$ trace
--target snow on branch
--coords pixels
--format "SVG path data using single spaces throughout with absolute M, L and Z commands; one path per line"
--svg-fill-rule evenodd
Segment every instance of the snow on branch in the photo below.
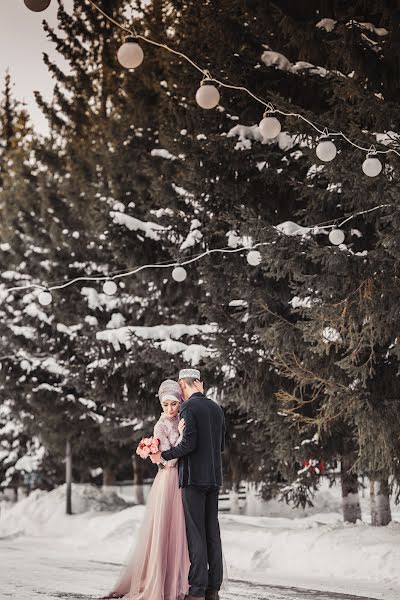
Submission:
M 161 149 L 155 149 L 151 150 L 151 156 L 159 157 L 164 159 L 171 160 L 176 160 L 179 158 L 178 157 L 170 153 L 168 150 L 159 148 Z
M 222 134 L 229 138 L 234 137 L 238 137 L 239 139 L 235 146 L 234 150 L 249 150 L 252 146 L 252 142 L 258 142 L 264 145 L 277 144 L 281 150 L 286 151 L 292 149 L 295 145 L 304 146 L 311 148 L 313 144 L 311 136 L 305 136 L 293 135 L 287 132 L 281 131 L 276 138 L 270 139 L 266 139 L 261 135 L 258 124 L 248 126 L 239 124 L 238 124 L 229 130 L 227 134 Z
M 155 343 L 155 345 L 165 352 L 171 354 L 181 354 L 183 359 L 187 364 L 191 364 L 193 366 L 197 366 L 201 360 L 214 355 L 215 351 L 212 349 L 200 344 L 187 344 L 170 339 L 164 341 Z
M 372 23 L 368 22 L 359 22 L 355 20 L 350 20 L 346 25 L 349 27 L 356 26 L 363 30 L 365 30 L 375 34 L 379 36 L 385 36 L 389 33 L 387 29 L 374 26 Z
M 108 310 L 112 310 L 119 305 L 120 301 L 118 297 L 109 296 L 104 293 L 99 293 L 95 288 L 89 287 L 83 287 L 81 290 L 81 294 L 87 299 L 88 305 L 90 309 L 95 310 L 97 309 L 102 310 L 105 308 Z
M 184 242 L 181 244 L 180 249 L 182 251 L 194 246 L 199 243 L 203 239 L 203 235 L 200 230 L 201 224 L 198 219 L 194 219 L 191 224 L 189 232 Z
M 34 357 L 21 350 L 15 355 L 21 361 L 20 363 L 21 369 L 29 373 L 33 370 L 39 368 L 50 373 L 54 375 L 65 376 L 69 376 L 69 370 L 58 363 L 53 357 L 49 357 L 43 360 L 39 358 Z
M 322 77 L 326 76 L 328 72 L 326 69 L 320 66 L 316 66 L 306 61 L 298 61 L 295 63 L 291 63 L 283 54 L 271 50 L 268 45 L 264 45 L 265 50 L 261 57 L 261 61 L 268 67 L 275 67 L 276 69 L 292 73 L 297 74 L 303 71 L 307 71 L 313 74 L 316 74 Z
M 169 229 L 159 224 L 149 221 L 146 222 L 118 211 L 110 211 L 110 215 L 112 218 L 114 223 L 125 226 L 131 231 L 139 231 L 143 232 L 145 237 L 155 240 L 159 240 L 161 238 L 161 234 Z
M 337 21 L 330 18 L 323 18 L 314 26 L 320 29 L 323 29 L 328 32 L 332 32 L 335 28 Z
M 173 340 L 177 340 L 186 335 L 191 336 L 201 335 L 214 333 L 217 328 L 217 324 L 194 325 L 176 324 L 174 325 L 163 325 L 147 327 L 143 326 L 128 326 L 115 329 L 97 332 L 96 338 L 101 341 L 105 341 L 113 345 L 114 349 L 117 351 L 121 349 L 121 345 L 125 345 L 126 349 L 130 349 L 132 345 L 132 336 L 136 336 L 143 339 L 159 342 L 164 342 Z M 166 344 L 161 348 L 170 353 L 174 354 L 178 352 L 189 352 L 189 346 L 185 344 L 181 346 L 171 345 Z M 199 349 L 193 348 L 193 355 L 198 355 Z
M 31 448 L 29 448 L 28 453 L 20 458 L 14 465 L 14 469 L 21 472 L 30 473 L 38 470 L 42 462 L 46 452 L 45 447 L 40 444 L 39 440 L 35 439 L 33 443 Z

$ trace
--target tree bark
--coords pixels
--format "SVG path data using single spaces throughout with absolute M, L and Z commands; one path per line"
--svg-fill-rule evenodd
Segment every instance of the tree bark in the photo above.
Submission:
M 135 501 L 139 504 L 145 504 L 143 482 L 143 463 L 141 458 L 135 454 L 132 456 L 133 470 L 133 482 L 135 494 Z
M 341 464 L 341 479 L 342 497 L 343 517 L 345 522 L 356 523 L 359 518 L 361 521 L 361 509 L 359 500 L 358 485 L 358 479 L 356 474 L 350 472 L 351 462 L 346 457 L 342 457 Z
M 378 526 L 386 526 L 391 522 L 390 493 L 389 487 L 387 478 L 374 481 L 371 481 L 371 488 L 373 488 L 373 496 L 375 500 L 375 515 L 373 515 L 373 508 L 371 502 L 371 524 Z
M 71 515 L 72 513 L 72 460 L 71 443 L 69 438 L 67 438 L 66 443 L 66 514 Z
M 237 460 L 233 460 L 231 465 L 232 485 L 229 496 L 230 496 L 230 506 L 232 514 L 240 514 L 239 499 L 239 494 L 241 477 L 240 472 L 239 464 Z
M 103 483 L 102 481 L 103 486 L 111 485 L 115 484 L 115 474 L 114 470 L 108 467 L 103 467 Z
M 235 485 L 230 491 L 229 494 L 230 504 L 230 508 L 231 514 L 240 514 L 239 495 L 238 486 Z
M 376 498 L 375 489 L 375 483 L 372 479 L 370 482 L 370 504 L 371 524 L 374 526 L 378 525 L 377 524 L 378 519 L 377 512 Z

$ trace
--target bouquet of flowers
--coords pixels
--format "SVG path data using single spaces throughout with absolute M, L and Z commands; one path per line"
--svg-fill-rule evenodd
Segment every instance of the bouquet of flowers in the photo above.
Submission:
M 148 458 L 150 454 L 155 454 L 159 452 L 159 448 L 160 440 L 155 437 L 151 437 L 147 438 L 143 438 L 140 442 L 136 450 L 136 454 L 140 456 L 141 458 L 146 459 Z

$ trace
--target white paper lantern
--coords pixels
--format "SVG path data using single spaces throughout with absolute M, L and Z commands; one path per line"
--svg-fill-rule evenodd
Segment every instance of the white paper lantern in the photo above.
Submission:
M 186 279 L 187 275 L 187 274 L 186 270 L 182 267 L 178 266 L 173 269 L 172 274 L 173 279 L 177 282 L 182 282 Z
M 106 295 L 110 295 L 110 296 L 115 294 L 117 290 L 117 286 L 115 282 L 111 280 L 109 280 L 105 282 L 103 286 L 103 291 Z
M 204 80 L 197 91 L 195 98 L 198 105 L 202 108 L 207 110 L 215 108 L 219 104 L 220 98 L 220 94 L 217 88 L 213 83 L 212 80 Z
M 326 140 L 321 140 L 317 146 L 316 151 L 317 156 L 321 161 L 328 162 L 334 159 L 337 153 L 337 149 L 335 145 L 332 141 L 325 139 Z
M 259 251 L 251 250 L 247 255 L 247 262 L 252 266 L 257 266 L 261 263 L 262 259 L 261 253 Z
M 362 165 L 362 169 L 365 175 L 372 177 L 379 175 L 382 170 L 382 164 L 379 159 L 375 156 L 370 156 L 365 159 Z
M 345 239 L 345 235 L 343 231 L 340 229 L 333 229 L 329 234 L 329 240 L 332 244 L 337 245 L 339 245 L 343 243 Z
M 39 303 L 44 306 L 51 304 L 52 300 L 52 296 L 50 292 L 48 291 L 43 291 L 39 294 L 38 299 Z
M 272 116 L 266 116 L 259 122 L 259 129 L 261 134 L 264 139 L 272 139 L 278 136 L 281 131 L 281 125 L 279 121 L 276 117 Z
M 124 67 L 128 69 L 133 69 L 138 67 L 143 62 L 144 56 L 143 51 L 141 47 L 137 42 L 135 37 L 129 36 L 125 40 L 118 50 L 117 57 L 120 64 Z
M 24 2 L 27 8 L 34 12 L 41 12 L 45 10 L 49 7 L 51 0 L 24 0 Z

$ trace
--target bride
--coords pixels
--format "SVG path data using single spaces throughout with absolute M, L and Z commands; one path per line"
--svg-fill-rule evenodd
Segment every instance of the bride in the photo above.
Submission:
M 188 577 L 190 565 L 181 490 L 178 481 L 177 459 L 166 461 L 162 459 L 148 498 L 145 514 L 133 552 L 113 589 L 105 598 L 122 598 L 126 600 L 183 600 L 189 590 Z M 160 451 L 168 450 L 180 443 L 185 425 L 183 420 L 179 421 L 179 413 L 182 396 L 180 385 L 172 380 L 164 380 L 159 389 L 159 397 L 163 412 L 154 428 L 154 436 L 160 440 Z

